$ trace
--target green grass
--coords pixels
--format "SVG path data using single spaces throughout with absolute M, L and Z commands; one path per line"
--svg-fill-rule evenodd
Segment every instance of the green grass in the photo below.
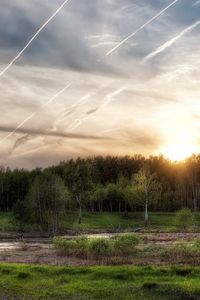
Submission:
M 128 217 L 124 217 L 122 213 L 107 213 L 109 212 L 97 213 L 87 212 L 83 213 L 82 223 L 78 224 L 78 212 L 70 212 L 65 215 L 62 220 L 62 227 L 65 228 L 77 230 L 114 230 L 118 229 L 127 230 L 140 228 L 144 227 L 144 212 L 129 213 Z M 157 229 L 163 231 L 171 231 L 175 230 L 175 213 L 149 213 L 149 229 Z M 0 231 L 13 231 L 18 229 L 12 213 L 0 213 Z M 198 212 L 195 216 L 195 224 L 200 228 L 200 215 Z M 29 230 L 30 226 L 26 228 Z
M 16 226 L 14 218 L 12 213 L 0 213 L 0 231 L 11 231 L 17 228 L 16 227 Z
M 1 299 L 55 299 L 60 300 L 64 299 L 73 300 L 86 299 L 90 300 L 95 299 L 122 300 L 153 300 L 157 299 L 164 300 L 196 300 L 200 298 L 200 268 L 189 268 L 172 267 L 165 268 L 143 267 L 110 267 L 59 267 L 1 264 L 0 267 L 0 295 Z
M 103 230 L 104 229 L 110 230 L 119 228 L 122 229 L 134 229 L 144 227 L 144 216 L 143 212 L 138 212 L 136 213 L 129 213 L 128 217 L 124 217 L 122 213 L 83 213 L 82 223 L 78 225 L 78 217 L 76 213 L 71 213 L 66 215 L 63 220 L 63 227 L 67 228 L 78 229 L 86 230 L 86 229 L 90 230 L 95 229 L 95 230 L 99 229 Z M 163 230 L 173 230 L 175 225 L 175 213 L 149 213 L 149 222 L 150 228 L 155 228 L 153 227 L 159 228 Z M 200 216 L 198 221 L 200 222 Z

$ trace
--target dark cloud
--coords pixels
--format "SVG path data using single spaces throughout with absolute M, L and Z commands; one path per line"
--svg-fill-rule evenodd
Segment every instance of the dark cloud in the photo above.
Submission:
M 155 131 L 155 129 L 148 128 L 150 129 L 146 130 L 148 129 L 141 129 L 139 128 L 134 130 L 128 129 L 124 129 L 121 133 L 127 142 L 133 145 L 135 145 L 142 148 L 146 148 L 147 151 L 151 151 L 153 148 L 154 150 L 157 148 L 163 143 L 163 139 L 160 134 L 159 132 Z
M 95 6 L 88 7 L 85 3 L 78 6 L 74 2 L 67 5 L 63 8 L 62 12 L 57 15 L 39 35 L 24 53 L 17 64 L 24 65 L 34 65 L 47 67 L 68 68 L 81 72 L 111 72 L 115 69 L 103 63 L 105 62 L 98 63 L 99 55 L 89 45 L 85 38 L 86 33 L 88 29 L 89 24 L 85 14 L 89 11 L 91 13 L 95 8 Z M 3 2 L 0 12 L 0 50 L 8 50 L 2 53 L 3 63 L 7 63 L 15 56 L 17 52 L 21 50 L 36 31 L 48 18 L 62 2 L 58 1 L 54 4 L 47 6 L 39 4 L 37 0 L 31 0 L 29 4 L 19 3 L 11 1 Z
M 86 112 L 86 115 L 90 115 L 94 113 L 100 109 L 97 107 L 95 108 L 94 108 Z
M 11 153 L 19 147 L 24 144 L 29 140 L 29 135 L 27 134 L 17 139 L 14 144 L 12 148 L 10 153 Z
M 69 133 L 58 131 L 48 131 L 36 129 L 28 129 L 20 128 L 16 131 L 19 133 L 29 135 L 49 136 L 54 137 L 59 137 L 71 139 L 97 140 L 101 140 L 108 139 L 110 138 L 100 137 L 102 136 L 87 135 L 81 134 Z M 15 129 L 14 127 L 4 126 L 0 126 L 0 131 L 3 132 L 7 132 L 9 133 L 14 131 Z

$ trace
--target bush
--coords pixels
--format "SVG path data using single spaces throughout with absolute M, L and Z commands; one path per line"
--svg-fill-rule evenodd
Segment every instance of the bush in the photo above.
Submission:
M 184 259 L 191 258 L 195 253 L 194 247 L 193 246 L 183 242 L 180 242 L 166 249 L 165 253 L 165 257 L 171 260 L 172 261 L 177 261 L 177 259 Z
M 84 237 L 73 239 L 68 239 L 60 237 L 56 237 L 53 241 L 54 246 L 57 250 L 59 255 L 65 256 L 68 255 L 83 256 L 87 256 L 88 251 L 88 247 L 89 243 L 88 238 Z
M 131 254 L 136 252 L 136 247 L 139 243 L 139 239 L 137 235 L 133 234 L 126 234 L 117 237 L 114 242 L 114 250 L 117 255 L 117 253 L 122 254 Z
M 131 254 L 136 252 L 136 247 L 139 242 L 139 238 L 134 234 L 124 234 L 126 235 L 119 236 L 113 239 L 102 238 L 90 239 L 83 237 L 72 239 L 67 239 L 62 237 L 58 237 L 54 238 L 53 242 L 54 246 L 57 250 L 59 255 L 64 256 L 69 255 L 87 258 L 89 253 L 94 259 L 106 258 L 111 257 L 112 254 L 118 255 L 127 254 Z
M 190 209 L 186 208 L 184 208 L 180 210 L 176 213 L 175 222 L 175 224 L 177 229 L 187 230 L 188 229 L 194 225 L 194 216 Z
M 99 238 L 97 239 L 92 239 L 90 243 L 89 250 L 90 253 L 94 258 L 99 259 L 101 258 L 110 256 L 112 253 L 112 245 L 111 240 L 104 238 Z

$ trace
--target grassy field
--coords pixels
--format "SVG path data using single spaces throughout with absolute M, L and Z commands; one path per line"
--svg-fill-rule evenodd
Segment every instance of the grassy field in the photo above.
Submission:
M 143 221 L 144 216 L 142 212 L 140 213 L 129 213 L 128 217 L 124 217 L 122 213 L 107 213 L 83 213 L 82 223 L 78 225 L 77 218 L 77 214 L 75 213 L 69 214 L 64 217 L 63 221 L 63 225 L 65 228 L 80 229 L 86 230 L 88 229 L 92 230 L 93 229 L 97 229 L 101 230 L 105 229 L 109 230 L 118 229 L 136 229 L 144 226 L 144 219 Z M 167 229 L 174 227 L 174 213 L 151 213 L 149 221 L 151 227 L 158 227 Z
M 82 223 L 78 225 L 78 213 L 74 212 L 66 214 L 63 218 L 62 223 L 62 227 L 67 229 L 82 230 L 110 230 L 125 229 L 129 230 L 136 229 L 144 227 L 144 216 L 143 212 L 129 213 L 128 217 L 124 217 L 122 213 L 106 213 L 108 212 L 100 213 L 95 213 L 87 212 L 83 213 Z M 149 229 L 157 229 L 161 231 L 175 231 L 175 213 L 149 213 Z M 13 231 L 17 230 L 17 226 L 12 214 L 13 213 L 0 213 L 0 231 Z M 200 227 L 200 214 L 195 214 L 195 223 L 197 227 Z
M 107 213 L 83 213 L 82 223 L 78 224 L 77 220 L 78 218 L 76 213 L 72 213 L 65 216 L 63 220 L 63 227 L 67 228 L 87 230 L 91 230 L 94 229 L 99 230 L 130 229 L 136 229 L 144 227 L 144 213 L 142 212 L 133 213 L 129 213 L 128 217 L 124 217 L 122 213 Z M 156 229 L 166 231 L 175 231 L 175 213 L 149 213 L 149 229 Z M 195 223 L 198 228 L 200 225 L 200 214 L 195 214 Z
M 183 268 L 177 267 L 165 268 L 143 267 L 75 267 L 53 267 L 1 264 L 0 267 L 0 299 L 60 299 L 58 300 L 67 299 L 75 300 L 84 299 L 100 299 L 147 300 L 153 300 L 157 299 L 164 300 L 195 300 L 200 299 L 200 268 Z

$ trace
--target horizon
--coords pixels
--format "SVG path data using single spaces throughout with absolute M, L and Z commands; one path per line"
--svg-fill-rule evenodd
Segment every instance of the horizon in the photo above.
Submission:
M 2 167 L 2 170 L 6 171 L 7 169 L 12 171 L 17 170 L 24 170 L 30 172 L 36 169 L 40 169 L 43 170 L 61 165 L 70 161 L 71 160 L 76 161 L 80 159 L 86 161 L 91 159 L 95 159 L 99 157 L 101 157 L 104 159 L 109 158 L 107 157 L 120 159 L 121 158 L 136 159 L 136 160 L 140 158 L 144 159 L 144 163 L 143 167 L 146 163 L 152 159 L 162 159 L 166 162 L 173 166 L 178 166 L 186 164 L 193 159 L 198 158 L 200 157 L 200 153 L 194 154 L 194 153 L 189 156 L 179 160 L 173 160 L 167 157 L 162 154 L 154 155 L 146 155 L 146 156 L 139 153 L 136 153 L 132 155 L 92 155 L 72 157 L 61 160 L 51 164 L 46 165 L 36 165 L 31 168 L 23 167 L 11 167 L 8 165 L 0 165 L 0 170 Z
M 200 0 L 163 0 L 124 1 L 114 0 L 81 1 L 71 0 L 47 0 L 42 3 L 38 0 L 23 1 L 3 0 L 1 5 L 0 18 L 0 86 L 2 114 L 0 124 L 0 165 L 16 168 L 34 169 L 36 167 L 47 167 L 71 158 L 103 155 L 122 156 L 126 155 L 133 156 L 138 153 L 146 157 L 162 155 L 171 161 L 183 161 L 192 155 L 200 153 L 199 123 L 200 113 L 199 99 L 200 95 L 199 83 L 200 73 L 199 62 Z

